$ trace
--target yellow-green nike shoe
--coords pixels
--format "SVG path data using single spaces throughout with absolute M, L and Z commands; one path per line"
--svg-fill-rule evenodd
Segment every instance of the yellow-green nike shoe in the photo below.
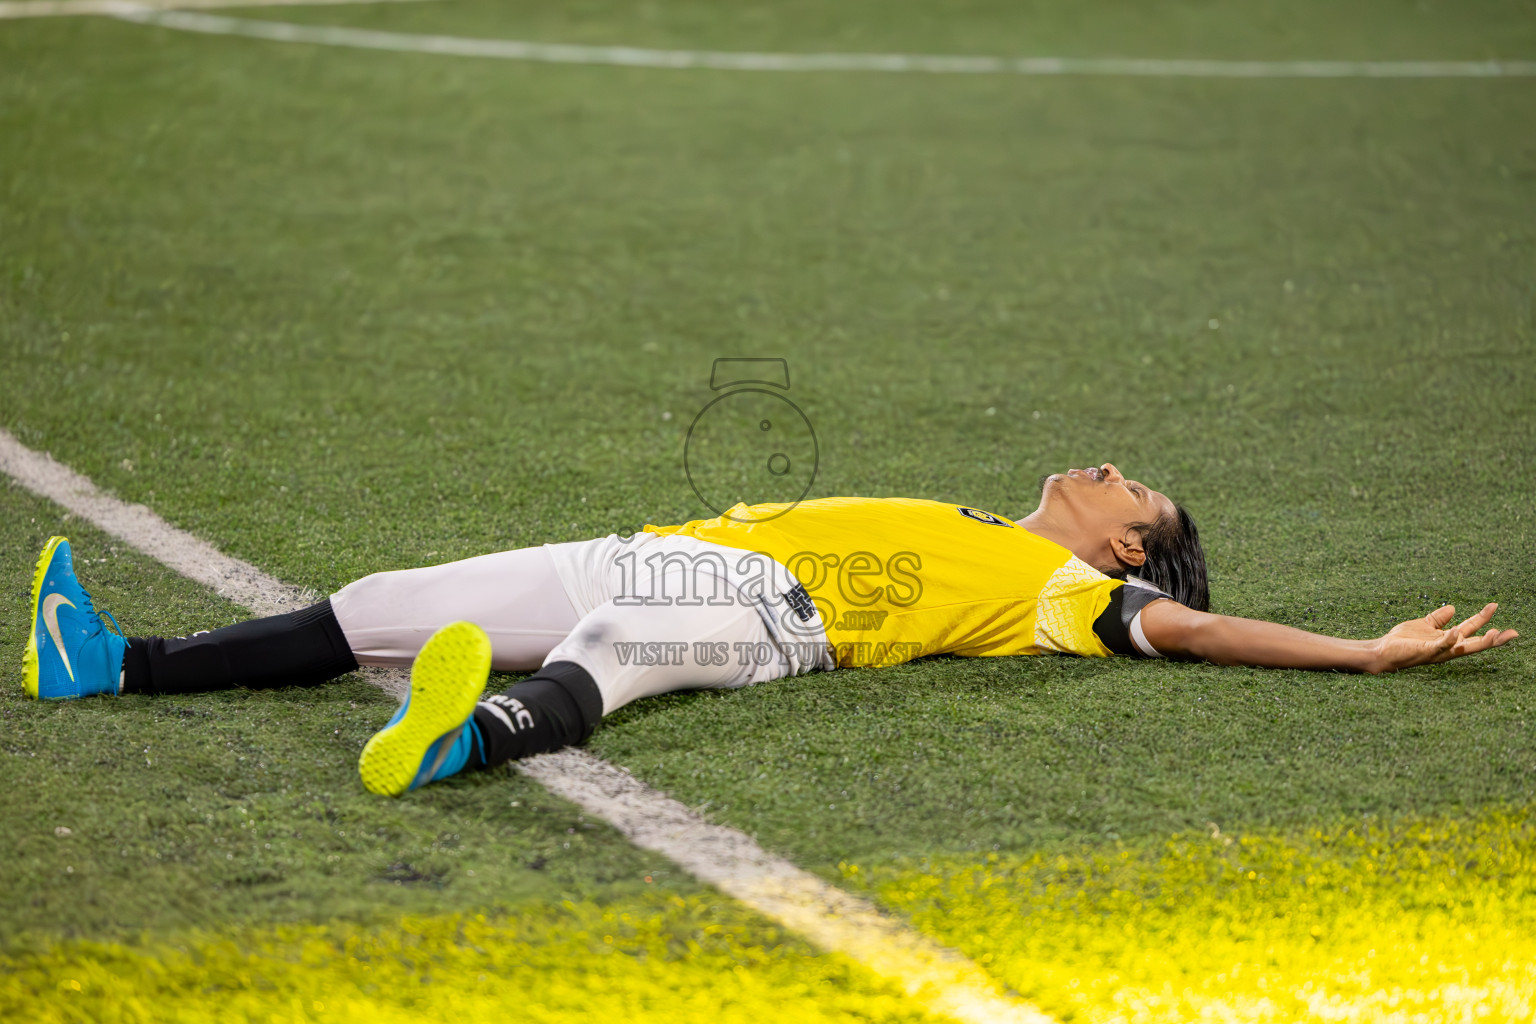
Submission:
M 464 768 L 474 748 L 485 749 L 472 716 L 487 681 L 491 663 L 491 644 L 484 630 L 469 622 L 458 622 L 440 628 L 424 645 L 412 665 L 410 694 L 388 724 L 367 742 L 360 757 L 359 770 L 365 788 L 380 795 L 399 796 L 426 783 L 453 775 Z

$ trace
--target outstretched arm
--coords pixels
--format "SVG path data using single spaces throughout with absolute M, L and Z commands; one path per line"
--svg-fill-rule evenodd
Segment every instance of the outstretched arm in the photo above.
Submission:
M 1147 640 L 1164 655 L 1193 657 L 1218 664 L 1284 668 L 1339 669 L 1377 674 L 1423 664 L 1438 663 L 1503 645 L 1519 635 L 1515 630 L 1490 629 L 1480 637 L 1475 633 L 1491 620 L 1498 605 L 1492 603 L 1454 627 L 1448 627 L 1455 614 L 1454 606 L 1441 607 L 1420 618 L 1401 623 L 1381 637 L 1368 640 L 1347 640 L 1313 633 L 1274 623 L 1198 612 L 1170 600 L 1159 600 L 1145 607 L 1140 617 Z

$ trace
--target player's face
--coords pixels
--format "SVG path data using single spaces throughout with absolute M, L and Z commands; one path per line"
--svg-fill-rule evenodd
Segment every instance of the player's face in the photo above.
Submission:
M 1138 481 L 1126 479 L 1111 462 L 1098 466 L 1049 475 L 1043 484 L 1040 508 L 1054 519 L 1072 522 L 1090 534 L 1111 533 L 1129 523 L 1150 522 L 1175 513 L 1175 506 L 1169 498 Z

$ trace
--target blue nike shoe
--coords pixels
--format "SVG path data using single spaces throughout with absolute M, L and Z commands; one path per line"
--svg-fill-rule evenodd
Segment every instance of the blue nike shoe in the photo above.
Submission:
M 381 795 L 396 796 L 463 770 L 477 745 L 483 759 L 484 743 L 472 715 L 485 687 L 491 665 L 491 642 L 482 628 L 467 622 L 457 622 L 439 629 L 427 641 L 412 664 L 410 695 L 392 719 L 364 745 L 358 767 L 365 789 Z
M 23 658 L 24 689 L 29 697 L 45 699 L 65 699 L 118 691 L 127 642 L 109 613 L 103 613 L 112 622 L 113 632 L 108 632 L 100 614 L 93 607 L 91 597 L 80 584 L 73 571 L 71 549 L 66 537 L 51 537 L 38 560 L 32 591 L 32 626 Z

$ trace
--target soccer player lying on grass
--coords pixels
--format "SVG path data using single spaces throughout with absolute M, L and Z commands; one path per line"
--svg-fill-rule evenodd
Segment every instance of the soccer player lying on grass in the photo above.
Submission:
M 1443 607 L 1370 640 L 1342 640 L 1272 623 L 1210 614 L 1204 557 L 1193 522 L 1183 508 L 1107 464 L 1046 477 L 1038 509 L 1018 522 L 970 507 L 915 499 L 826 498 L 793 505 L 738 505 L 720 517 L 635 534 L 507 551 L 431 567 L 373 574 L 302 610 L 178 638 L 125 638 L 106 629 L 74 575 L 66 539 L 52 538 L 38 562 L 24 672 L 26 692 L 41 699 L 318 684 L 366 665 L 412 665 L 410 697 L 363 749 L 359 769 L 367 789 L 392 796 L 453 774 L 584 742 L 601 718 L 638 698 L 682 689 L 740 687 L 818 669 L 896 664 L 923 655 L 991 656 L 1058 652 L 1089 656 L 1202 659 L 1220 664 L 1381 672 L 1449 660 L 1505 644 L 1519 634 L 1494 628 L 1478 636 L 1497 608 L 1492 604 L 1450 629 L 1454 608 Z M 498 695 L 481 699 L 491 669 L 534 673 Z

